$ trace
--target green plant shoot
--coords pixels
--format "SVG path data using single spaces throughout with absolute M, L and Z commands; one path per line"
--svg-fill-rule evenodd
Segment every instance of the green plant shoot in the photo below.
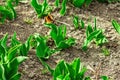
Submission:
M 59 7 L 59 4 L 60 0 L 55 0 L 55 6 L 58 7 Z
M 101 79 L 104 80 L 108 80 L 110 79 L 106 76 L 101 76 Z
M 78 16 L 74 16 L 73 21 L 73 22 L 75 29 L 78 29 L 79 25 L 79 20 Z
M 51 12 L 51 8 L 48 4 L 47 0 L 43 0 L 45 1 L 41 4 L 38 3 L 38 0 L 31 0 L 31 4 L 32 6 L 35 10 L 38 16 L 38 18 L 39 18 L 43 17 L 47 15 Z
M 79 17 L 74 15 L 73 20 L 73 22 L 75 29 L 78 29 L 79 27 L 84 28 L 85 24 L 84 24 L 83 20 L 79 20 Z
M 22 44 L 20 48 L 18 50 L 19 55 L 26 56 L 27 56 L 28 52 L 30 49 L 32 36 L 29 36 L 25 43 L 21 43 L 21 42 L 17 40 L 16 35 L 16 34 L 15 32 L 11 39 L 11 47 L 15 46 L 16 45 Z
M 82 7 L 85 1 L 86 0 L 72 0 L 72 4 L 76 7 Z
M 53 77 L 53 80 L 91 80 L 90 77 L 87 77 L 85 76 L 86 68 L 82 66 L 79 58 L 74 59 L 71 63 L 68 63 L 63 60 L 60 61 L 55 68 L 56 69 L 51 69 L 48 65 L 46 64 L 44 64 L 48 66 L 46 67 L 49 67 L 48 70 L 49 68 L 49 70 L 51 73 Z
M 34 35 L 34 39 L 35 39 L 37 43 L 36 50 L 36 54 L 39 59 L 48 59 L 54 52 L 55 54 L 55 50 L 50 49 L 48 45 L 47 47 L 47 42 L 46 38 L 39 35 L 40 34 L 36 34 Z
M 60 13 L 61 15 L 65 15 L 66 11 L 66 8 L 67 0 L 63 0 L 62 3 L 62 9 L 61 7 Z
M 75 45 L 75 39 L 74 38 L 70 38 L 66 39 L 66 26 L 62 25 L 63 26 L 57 26 L 53 24 L 46 24 L 47 27 L 51 28 L 50 35 L 53 40 L 54 40 L 55 44 L 58 49 L 64 49 L 69 47 L 73 45 L 74 43 Z
M 120 34 L 120 25 L 117 21 L 113 20 L 112 19 L 112 24 L 115 30 Z
M 22 74 L 18 73 L 18 68 L 21 63 L 26 59 L 28 58 L 24 56 L 18 56 L 17 51 L 21 46 L 21 44 L 13 46 L 14 47 L 8 47 L 7 44 L 7 35 L 8 37 L 7 33 L 0 41 L 0 80 L 19 80 L 21 75 Z
M 102 30 L 101 29 L 97 29 L 96 26 L 96 18 L 95 21 L 95 25 L 93 29 L 91 25 L 88 25 L 87 29 L 86 30 L 86 38 L 83 44 L 82 48 L 83 50 L 87 50 L 87 47 L 89 43 L 93 40 L 96 44 L 101 46 L 102 45 L 105 43 L 109 42 L 108 41 L 104 35 L 103 34 Z

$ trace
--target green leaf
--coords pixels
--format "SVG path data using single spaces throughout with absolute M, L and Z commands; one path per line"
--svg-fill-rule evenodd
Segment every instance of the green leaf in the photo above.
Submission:
M 20 76 L 18 73 L 18 68 L 21 63 L 28 58 L 23 56 L 20 56 L 16 57 L 6 65 L 8 65 L 8 74 L 10 74 L 6 77 L 9 79 L 15 78 Z M 17 76 L 17 74 L 18 74 L 18 75 Z
M 11 10 L 13 17 L 13 19 L 16 18 L 17 15 L 13 5 L 12 0 L 8 0 L 7 3 L 6 7 L 7 5 L 9 8 L 9 10 Z
M 64 40 L 65 40 L 66 34 L 66 26 L 62 25 L 63 26 L 59 26 L 57 29 L 57 36 L 55 40 L 54 40 L 56 45 L 59 45 L 60 42 Z
M 55 40 L 57 39 L 57 34 L 58 30 L 56 25 L 54 24 L 46 24 L 44 25 L 52 29 L 50 32 L 50 36 Z
M 67 0 L 63 0 L 62 5 L 62 9 L 60 10 L 60 14 L 63 15 L 65 15 L 66 11 L 66 8 Z
M 20 48 L 20 54 L 24 56 L 27 56 L 27 54 L 30 49 L 30 42 L 32 38 L 32 37 L 31 35 L 23 45 L 22 43 L 22 46 Z
M 73 65 L 71 65 L 67 63 L 66 62 L 67 71 L 68 69 L 69 76 L 71 80 L 75 80 L 76 74 L 76 73 L 73 67 L 71 66 Z
M 74 60 L 71 64 L 71 65 L 74 70 L 75 74 L 73 75 L 77 75 L 79 73 L 80 65 L 80 59 L 78 58 Z
M 58 7 L 59 5 L 60 0 L 55 0 L 55 6 Z
M 102 46 L 100 45 L 104 45 L 103 44 L 108 42 L 107 38 L 103 35 L 102 31 L 101 29 L 101 33 L 96 37 L 95 42 L 96 44 Z
M 57 77 L 61 75 L 66 76 L 66 75 L 68 72 L 66 69 L 65 63 L 62 59 L 57 65 L 55 69 L 53 74 L 54 80 L 57 80 Z
M 71 80 L 69 76 L 69 72 L 67 75 L 66 74 L 63 80 Z
M 92 32 L 86 39 L 83 44 L 82 49 L 86 51 L 87 47 L 88 44 L 101 33 L 101 30 L 97 30 L 93 32 Z
M 93 30 L 91 26 L 92 25 L 88 25 L 86 29 L 86 38 L 89 36 L 92 31 L 93 33 Z
M 43 0 L 45 1 L 41 4 L 38 3 L 38 0 L 31 0 L 31 4 L 33 8 L 34 8 L 37 13 L 38 17 L 39 18 L 43 17 L 47 15 L 51 12 L 51 8 L 48 4 L 47 0 Z
M 8 34 L 7 34 L 1 39 L 1 43 L 0 44 L 3 51 L 2 51 L 0 52 L 6 53 L 8 48 L 7 45 L 7 40 Z M 3 49 L 4 49 L 5 50 L 3 50 Z M 5 55 L 5 54 L 4 53 L 4 55 Z
M 79 69 L 81 69 L 79 73 L 77 74 L 77 78 L 75 79 L 80 79 L 80 80 L 84 79 L 85 72 L 87 71 L 86 67 L 82 67 Z
M 50 35 L 54 41 L 57 46 L 60 42 L 61 41 L 63 41 L 65 39 L 66 35 L 66 26 L 62 25 L 63 26 L 57 26 L 53 24 L 46 24 L 47 27 L 51 28 Z
M 48 5 L 47 0 L 44 0 L 42 8 L 42 12 L 46 11 L 45 10 L 45 8 L 46 10 Z
M 61 75 L 57 76 L 55 80 L 63 80 L 64 79 L 64 75 Z
M 53 40 L 54 40 L 55 44 L 58 49 L 64 49 L 69 47 L 73 45 L 74 43 L 75 45 L 75 39 L 74 38 L 70 38 L 66 39 L 66 26 L 62 25 L 61 26 L 57 26 L 53 24 L 46 24 L 47 27 L 51 28 L 50 35 Z
M 10 10 L 5 7 L 6 6 L 1 6 L 0 4 L 0 13 L 2 16 L 2 18 L 0 18 L 1 23 L 2 21 L 3 23 L 5 19 L 8 18 L 11 20 L 14 19 L 14 13 Z
M 12 61 L 11 60 L 15 58 L 13 57 L 15 57 L 17 53 L 16 54 L 17 50 L 18 49 L 19 49 L 21 45 L 20 43 L 19 45 L 17 45 L 9 49 L 7 53 L 8 55 L 8 61 Z
M 67 63 L 63 60 L 60 61 L 57 65 L 54 71 L 53 78 L 54 76 L 54 80 L 90 80 L 90 78 L 84 76 L 86 71 L 86 68 L 85 67 L 81 67 L 80 60 L 81 59 L 78 58 L 74 59 L 74 62 L 73 60 L 71 64 Z
M 94 23 L 94 30 L 97 30 L 96 19 L 95 17 L 94 21 L 95 25 Z
M 18 45 L 19 43 L 20 45 L 20 41 L 18 41 L 16 37 L 16 32 L 14 32 L 14 34 L 11 39 L 11 45 L 10 43 L 11 47 Z
M 78 29 L 79 25 L 79 20 L 78 16 L 74 16 L 73 21 L 73 22 L 75 29 Z
M 65 40 L 60 42 L 59 43 L 57 46 L 57 48 L 62 49 L 68 48 L 69 47 L 75 44 L 75 39 L 73 38 L 69 38 Z
M 21 74 L 17 73 L 16 74 L 12 76 L 9 80 L 20 80 Z
M 85 26 L 85 24 L 83 20 L 80 20 L 80 24 L 81 28 L 84 28 Z
M 85 77 L 85 79 L 83 80 L 91 80 L 91 78 L 89 77 Z
M 38 14 L 40 14 L 42 9 L 42 4 L 41 6 L 38 2 L 38 0 L 31 0 L 31 4 L 37 13 Z
M 92 0 L 85 0 L 84 5 L 85 3 L 86 8 L 87 7 L 91 4 Z
M 117 21 L 113 20 L 112 19 L 112 24 L 115 30 L 120 34 L 120 25 Z
M 40 36 L 36 38 L 37 42 L 36 54 L 39 59 L 48 59 L 52 54 L 56 52 L 56 50 L 53 50 L 48 47 L 50 46 L 47 46 L 46 39 L 44 37 Z
M 17 6 L 19 2 L 19 0 L 7 0 L 7 2 L 10 2 L 13 6 Z
M 3 65 L 1 63 L 0 66 L 0 80 L 6 80 L 5 75 L 5 70 Z
M 46 57 L 47 55 L 47 53 L 45 53 L 45 50 L 48 49 L 48 48 L 46 44 L 46 40 L 41 37 L 40 39 L 40 37 L 36 39 L 38 42 L 37 48 L 36 49 L 36 53 L 38 57 Z
M 42 17 L 43 11 L 42 13 L 42 9 L 43 9 L 41 4 L 38 3 L 38 0 L 31 0 L 31 4 L 34 9 L 36 12 L 38 16 L 39 17 L 37 18 Z
M 72 0 L 72 4 L 76 7 L 82 7 L 83 3 L 84 5 L 85 0 Z
M 101 76 L 101 79 L 104 80 L 108 80 L 110 79 L 106 76 Z
M 93 31 L 91 24 L 90 26 L 89 24 L 86 30 L 86 37 L 88 37 Z

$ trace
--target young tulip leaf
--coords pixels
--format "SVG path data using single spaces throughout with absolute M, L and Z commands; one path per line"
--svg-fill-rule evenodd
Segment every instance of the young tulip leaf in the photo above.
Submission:
M 86 30 L 86 37 L 88 37 L 93 31 L 92 27 L 90 26 L 92 25 L 88 25 L 88 26 Z
M 19 76 L 15 74 L 18 74 L 18 68 L 21 63 L 28 58 L 23 56 L 17 56 L 19 57 L 15 57 L 12 61 L 9 62 L 7 66 L 8 66 L 8 69 L 9 73 L 8 71 L 9 76 L 7 76 L 8 80 L 14 78 L 19 77 Z
M 18 3 L 18 0 L 15 1 L 11 0 L 7 0 L 5 3 L 5 5 L 0 5 L 0 22 L 4 23 L 5 19 L 14 20 L 12 19 L 16 18 L 17 15 L 15 10 L 14 7 L 14 2 L 17 3 Z
M 74 16 L 73 21 L 73 22 L 75 29 L 78 29 L 79 25 L 79 20 L 78 16 Z
M 24 56 L 27 56 L 27 54 L 30 49 L 30 42 L 32 38 L 32 37 L 31 35 L 23 45 L 22 43 L 22 46 L 20 48 L 20 54 Z
M 108 41 L 104 35 L 103 34 L 101 29 L 101 33 L 96 37 L 95 42 L 96 44 L 101 46 L 102 45 L 107 42 L 108 42 Z
M 48 5 L 47 0 L 44 0 L 42 10 L 42 12 L 44 12 Z
M 93 29 L 91 25 L 88 25 L 87 29 L 86 30 L 86 38 L 82 47 L 82 48 L 85 52 L 87 49 L 88 44 L 93 40 L 97 45 L 102 46 L 103 44 L 108 42 L 107 38 L 106 38 L 104 34 L 103 36 L 103 31 L 101 29 L 97 29 L 96 21 L 96 17 L 94 21 L 95 23 L 94 27 Z
M 117 21 L 113 20 L 112 19 L 112 24 L 115 30 L 120 34 L 120 25 Z
M 84 5 L 85 0 L 72 0 L 72 4 L 76 7 L 82 7 L 83 3 Z
M 20 74 L 18 72 L 18 68 L 19 64 L 21 64 L 26 58 L 27 60 L 27 57 L 21 56 L 20 57 L 17 52 L 20 48 L 21 46 L 20 42 L 19 44 L 15 43 L 17 42 L 16 37 L 16 34 L 14 34 L 12 41 L 12 46 L 8 46 L 7 43 L 7 35 L 8 37 L 7 33 L 0 41 L 0 53 L 1 53 L 0 56 L 0 80 L 19 80 L 20 78 Z M 14 39 L 16 42 L 14 43 L 13 44 Z M 5 52 L 1 52 L 2 50 Z
M 20 80 L 21 74 L 17 73 L 16 74 L 12 76 L 9 80 Z
M 16 53 L 18 48 L 20 48 L 21 44 L 19 45 L 17 45 L 9 49 L 7 53 L 8 53 L 8 60 L 10 61 L 15 57 L 17 53 Z
M 44 17 L 44 16 L 48 15 L 51 11 L 51 9 L 49 5 L 48 4 L 47 0 L 43 0 L 45 1 L 41 4 L 38 3 L 38 0 L 31 0 L 31 4 L 32 6 L 35 10 L 38 16 L 38 18 Z
M 96 17 L 94 20 L 94 30 L 97 30 L 97 28 Z
M 7 44 L 7 40 L 8 34 L 7 34 L 1 39 L 0 44 L 0 45 L 3 51 L 0 52 L 6 53 L 8 49 Z
M 9 10 L 11 10 L 13 16 L 15 19 L 17 15 L 15 9 L 14 8 L 13 1 L 11 0 L 7 0 L 7 5 L 5 6 L 9 7 Z
M 87 7 L 91 4 L 92 0 L 85 0 L 84 5 L 85 3 L 86 8 Z
M 64 61 L 63 60 L 59 62 L 55 69 L 53 74 L 54 80 L 58 80 L 56 79 L 62 75 L 64 76 L 60 77 L 63 79 L 65 74 L 67 74 L 67 72 Z
M 63 60 L 60 61 L 57 65 L 53 73 L 55 74 L 53 74 L 54 80 L 85 80 L 83 79 L 87 80 L 91 80 L 89 79 L 91 78 L 87 79 L 88 78 L 84 76 L 85 72 L 86 72 L 86 68 L 81 67 L 80 61 L 81 60 L 77 58 L 77 59 L 74 60 L 71 64 L 67 63 Z
M 60 49 L 64 49 L 69 47 L 75 44 L 75 39 L 73 38 L 69 38 L 69 39 L 62 41 L 58 44 L 58 48 Z
M 47 47 L 47 41 L 45 37 L 38 35 L 40 36 L 36 36 L 35 39 L 37 41 L 36 54 L 39 59 L 43 59 L 44 60 L 48 59 L 51 55 L 57 51 L 58 50 L 50 49 L 48 45 Z
M 59 5 L 60 0 L 55 0 L 55 6 L 58 7 Z
M 106 76 L 101 76 L 101 79 L 104 80 L 108 80 L 110 79 Z
M 84 28 L 85 26 L 85 24 L 83 20 L 80 20 L 80 24 L 81 28 Z
M 45 52 L 49 50 L 49 48 L 46 44 L 46 40 L 41 37 L 40 37 L 38 38 L 37 39 L 38 43 L 39 41 L 37 48 L 36 49 L 36 53 L 38 57 L 40 57 L 45 58 L 43 57 L 48 58 L 48 54 Z
M 14 34 L 11 39 L 11 45 L 10 43 L 11 47 L 12 47 L 16 45 L 20 44 L 20 41 L 18 41 L 16 36 L 16 32 L 14 32 Z
M 0 66 L 0 80 L 6 80 L 5 75 L 5 70 L 3 65 L 1 63 Z
M 55 40 L 57 39 L 57 34 L 58 30 L 55 24 L 48 24 L 44 25 L 52 29 L 50 33 L 51 37 Z
M 41 6 L 38 2 L 38 0 L 31 0 L 31 4 L 34 8 L 38 15 L 39 14 L 41 13 L 42 5 Z
M 86 51 L 87 47 L 87 46 L 95 37 L 101 33 L 101 31 L 99 30 L 95 30 L 97 31 L 92 32 L 87 38 L 84 42 L 83 47 L 82 45 L 82 49 Z
M 68 48 L 69 47 L 73 45 L 74 43 L 75 45 L 75 39 L 74 38 L 70 38 L 66 39 L 66 26 L 62 25 L 63 26 L 57 26 L 53 24 L 47 24 L 48 27 L 51 28 L 50 35 L 51 37 L 54 41 L 57 48 L 61 50 L 62 49 Z
M 62 9 L 60 10 L 60 14 L 63 15 L 65 15 L 66 11 L 66 8 L 67 0 L 63 0 L 62 5 Z
M 69 73 L 66 75 L 65 76 L 63 80 L 70 80 Z
M 11 20 L 14 18 L 12 11 L 6 8 L 6 6 L 1 6 L 0 4 L 0 15 L 3 17 L 0 18 L 0 22 L 4 23 L 5 19 L 7 18 Z

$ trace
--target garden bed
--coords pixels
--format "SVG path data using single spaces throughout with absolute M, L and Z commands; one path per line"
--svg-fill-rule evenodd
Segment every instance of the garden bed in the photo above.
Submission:
M 118 21 L 119 24 L 120 22 L 120 3 L 116 3 L 112 4 L 102 3 L 94 2 L 90 4 L 91 5 L 87 8 L 77 8 L 71 5 L 72 4 L 67 4 L 67 11 L 64 17 L 59 14 L 59 9 L 55 9 L 51 14 L 54 18 L 54 23 L 57 25 L 61 25 L 62 23 L 67 24 L 67 36 L 72 37 L 76 39 L 76 44 L 69 48 L 56 53 L 57 54 L 52 55 L 48 61 L 46 61 L 53 69 L 61 59 L 63 59 L 68 62 L 70 62 L 74 59 L 76 58 L 80 58 L 82 63 L 86 66 L 92 68 L 94 71 L 95 69 L 95 74 L 90 70 L 88 70 L 86 75 L 90 75 L 93 80 L 96 80 L 95 77 L 100 75 L 104 75 L 108 76 L 113 80 L 119 80 L 120 78 L 120 36 L 115 30 L 112 25 L 111 20 L 114 19 Z M 5 24 L 0 25 L 0 39 L 5 34 L 7 33 L 12 36 L 15 31 L 17 33 L 17 37 L 20 41 L 24 42 L 31 34 L 38 33 L 42 35 L 48 35 L 49 29 L 50 28 L 45 27 L 44 24 L 44 19 L 38 19 L 36 14 L 30 4 L 30 2 L 26 2 L 28 3 L 19 3 L 19 4 L 15 9 L 17 13 L 17 18 L 13 21 L 6 21 Z M 93 43 L 91 44 L 86 52 L 81 49 L 81 47 L 84 41 L 85 37 L 85 29 L 75 29 L 73 24 L 72 19 L 73 14 L 75 14 L 79 16 L 84 22 L 85 20 L 86 25 L 90 23 L 90 24 L 94 25 L 94 18 L 98 19 L 97 20 L 97 27 L 104 30 L 104 33 L 109 41 L 108 45 L 107 43 L 106 45 L 109 51 L 110 51 L 110 55 L 108 56 L 106 56 L 102 53 L 101 48 L 102 47 L 98 47 Z M 33 49 L 29 51 L 28 55 L 29 59 L 28 59 L 20 65 L 19 72 L 22 74 L 21 79 L 22 80 L 52 80 L 52 77 L 50 73 L 44 68 L 39 60 L 36 56 L 35 50 Z M 53 0 L 49 0 L 49 3 L 53 8 L 54 6 Z

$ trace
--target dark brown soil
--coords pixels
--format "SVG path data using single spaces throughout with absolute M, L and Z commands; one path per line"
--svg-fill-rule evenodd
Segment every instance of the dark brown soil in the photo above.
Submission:
M 58 9 L 55 9 L 52 13 L 57 25 L 59 25 L 62 23 L 67 24 L 67 36 L 73 37 L 76 38 L 76 44 L 72 47 L 59 52 L 50 57 L 50 59 L 46 62 L 53 68 L 56 66 L 57 62 L 61 60 L 62 59 L 69 62 L 73 60 L 75 58 L 80 58 L 82 63 L 88 67 L 92 68 L 95 72 L 99 72 L 95 69 L 98 68 L 100 72 L 97 74 L 99 75 L 104 75 L 108 76 L 113 80 L 120 80 L 120 36 L 113 28 L 111 22 L 112 19 L 114 19 L 118 21 L 120 24 L 120 3 L 110 4 L 94 2 L 87 8 L 81 8 L 83 9 L 73 7 L 71 4 L 68 4 L 67 7 L 67 12 L 65 16 L 60 16 Z M 16 8 L 17 14 L 17 18 L 13 21 L 6 21 L 5 24 L 0 24 L 0 38 L 5 34 L 7 33 L 12 36 L 15 31 L 17 33 L 17 37 L 21 40 L 19 41 L 25 41 L 28 37 L 30 34 L 39 33 L 42 35 L 44 35 L 48 34 L 49 29 L 44 26 L 44 19 L 38 19 L 36 15 L 36 14 L 31 6 L 29 1 L 26 3 L 20 3 Z M 73 14 L 75 14 L 85 21 L 86 25 L 90 23 L 93 24 L 94 24 L 94 18 L 98 19 L 97 20 L 97 26 L 100 28 L 105 30 L 105 32 L 104 32 L 107 37 L 109 41 L 109 42 L 107 45 L 110 52 L 110 56 L 104 56 L 102 52 L 100 47 L 96 47 L 96 45 L 92 44 L 89 47 L 88 51 L 86 52 L 82 51 L 81 48 L 85 38 L 85 29 L 80 30 L 75 30 L 73 26 L 72 19 L 73 18 L 71 18 Z M 21 64 L 19 71 L 22 74 L 21 79 L 22 80 L 52 80 L 52 77 L 48 71 L 43 67 L 41 63 L 36 56 L 35 51 L 34 49 L 33 49 L 29 51 L 28 56 L 30 58 Z M 90 70 L 89 69 L 87 74 L 89 74 L 93 80 L 97 80 L 95 78 L 97 73 L 95 74 Z M 53 7 L 53 0 L 49 0 L 50 5 Z M 31 20 L 31 24 L 26 22 L 29 22 L 25 20 Z

